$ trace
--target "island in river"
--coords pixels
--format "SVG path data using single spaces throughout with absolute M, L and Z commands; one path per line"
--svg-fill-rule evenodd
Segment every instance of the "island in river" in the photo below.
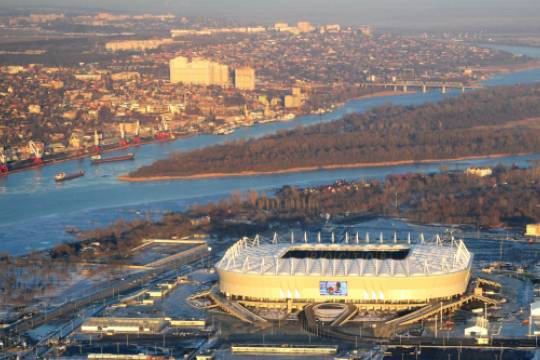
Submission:
M 382 106 L 360 114 L 351 114 L 335 121 L 280 132 L 260 138 L 232 142 L 183 153 L 175 153 L 168 158 L 143 167 L 119 179 L 130 181 L 146 181 L 295 172 L 309 170 L 391 165 L 444 160 L 540 152 L 540 84 L 491 88 L 469 93 L 437 103 L 418 106 Z

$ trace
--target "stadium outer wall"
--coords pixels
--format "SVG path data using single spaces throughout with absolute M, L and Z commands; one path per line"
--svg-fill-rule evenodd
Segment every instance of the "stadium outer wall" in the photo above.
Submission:
M 436 299 L 447 299 L 465 293 L 470 279 L 470 267 L 461 271 L 442 274 L 423 275 L 403 277 L 365 276 L 327 276 L 267 275 L 242 273 L 218 269 L 220 281 L 220 291 L 227 296 L 239 299 L 266 302 L 285 302 L 289 299 L 296 301 L 319 303 L 320 302 L 340 302 L 355 303 L 378 302 L 390 303 L 411 302 L 425 302 Z M 320 281 L 334 281 L 347 282 L 348 292 L 346 296 L 320 295 Z

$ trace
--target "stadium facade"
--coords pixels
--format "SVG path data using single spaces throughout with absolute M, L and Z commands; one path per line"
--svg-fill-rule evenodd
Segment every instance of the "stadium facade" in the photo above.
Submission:
M 473 256 L 461 239 L 444 242 L 438 237 L 432 242 L 423 241 L 423 235 L 417 243 L 411 243 L 410 234 L 405 241 L 394 239 L 384 240 L 382 236 L 374 241 L 370 241 L 368 233 L 363 240 L 357 235 L 352 239 L 348 235 L 338 243 L 333 234 L 331 241 L 323 242 L 320 235 L 311 243 L 305 233 L 303 241 L 295 242 L 293 236 L 286 241 L 281 241 L 276 237 L 265 241 L 260 237 L 241 239 L 228 249 L 216 266 L 220 281 L 219 288 L 221 293 L 231 299 L 250 301 L 250 303 L 287 302 L 319 303 L 324 302 L 369 303 L 409 303 L 448 299 L 465 293 L 470 279 Z

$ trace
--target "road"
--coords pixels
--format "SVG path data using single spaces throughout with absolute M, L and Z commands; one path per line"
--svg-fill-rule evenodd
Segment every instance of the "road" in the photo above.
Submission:
M 196 266 L 200 266 L 208 263 L 208 257 L 212 255 L 206 250 L 193 254 L 187 259 L 181 259 L 165 264 L 161 267 L 146 271 L 129 275 L 123 278 L 112 281 L 105 288 L 83 298 L 68 302 L 45 313 L 33 316 L 29 318 L 20 320 L 6 328 L 2 329 L 0 333 L 4 342 L 7 347 L 14 343 L 14 340 L 29 330 L 34 329 L 52 320 L 69 316 L 70 320 L 38 343 L 35 347 L 39 348 L 44 346 L 44 342 L 47 342 L 56 336 L 60 339 L 65 338 L 71 331 L 64 332 L 67 324 L 67 326 L 71 325 L 71 321 L 83 322 L 91 314 L 99 313 L 84 309 L 91 305 L 95 305 L 95 309 L 107 306 L 117 301 L 121 295 L 131 293 L 175 275 L 184 275 L 190 271 Z M 88 314 L 80 319 L 73 319 L 74 314 L 84 314 Z M 36 348 L 32 348 L 30 353 L 34 353 Z
M 357 344 L 371 345 L 375 343 L 392 347 L 411 346 L 457 348 L 487 349 L 491 348 L 502 349 L 523 349 L 532 350 L 538 347 L 539 342 L 537 337 L 504 337 L 490 338 L 490 345 L 478 345 L 475 338 L 469 337 L 455 337 L 451 338 L 441 337 L 397 337 L 386 339 L 354 335 L 346 332 L 339 328 L 323 324 L 316 319 L 312 306 L 307 305 L 301 317 L 305 329 L 310 332 L 319 336 Z

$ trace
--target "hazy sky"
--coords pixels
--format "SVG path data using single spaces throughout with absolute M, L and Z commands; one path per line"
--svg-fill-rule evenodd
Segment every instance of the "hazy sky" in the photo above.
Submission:
M 214 17 L 232 17 L 243 20 L 252 20 L 256 22 L 272 22 L 280 20 L 292 21 L 301 18 L 317 22 L 337 22 L 350 24 L 397 25 L 405 25 L 409 27 L 440 26 L 451 25 L 467 27 L 486 26 L 493 27 L 511 25 L 534 25 L 540 22 L 540 0 L 91 0 L 0 0 L 3 7 L 35 5 L 44 5 L 69 8 L 87 8 L 91 9 L 145 11 L 157 13 L 169 11 L 179 15 L 204 15 Z

